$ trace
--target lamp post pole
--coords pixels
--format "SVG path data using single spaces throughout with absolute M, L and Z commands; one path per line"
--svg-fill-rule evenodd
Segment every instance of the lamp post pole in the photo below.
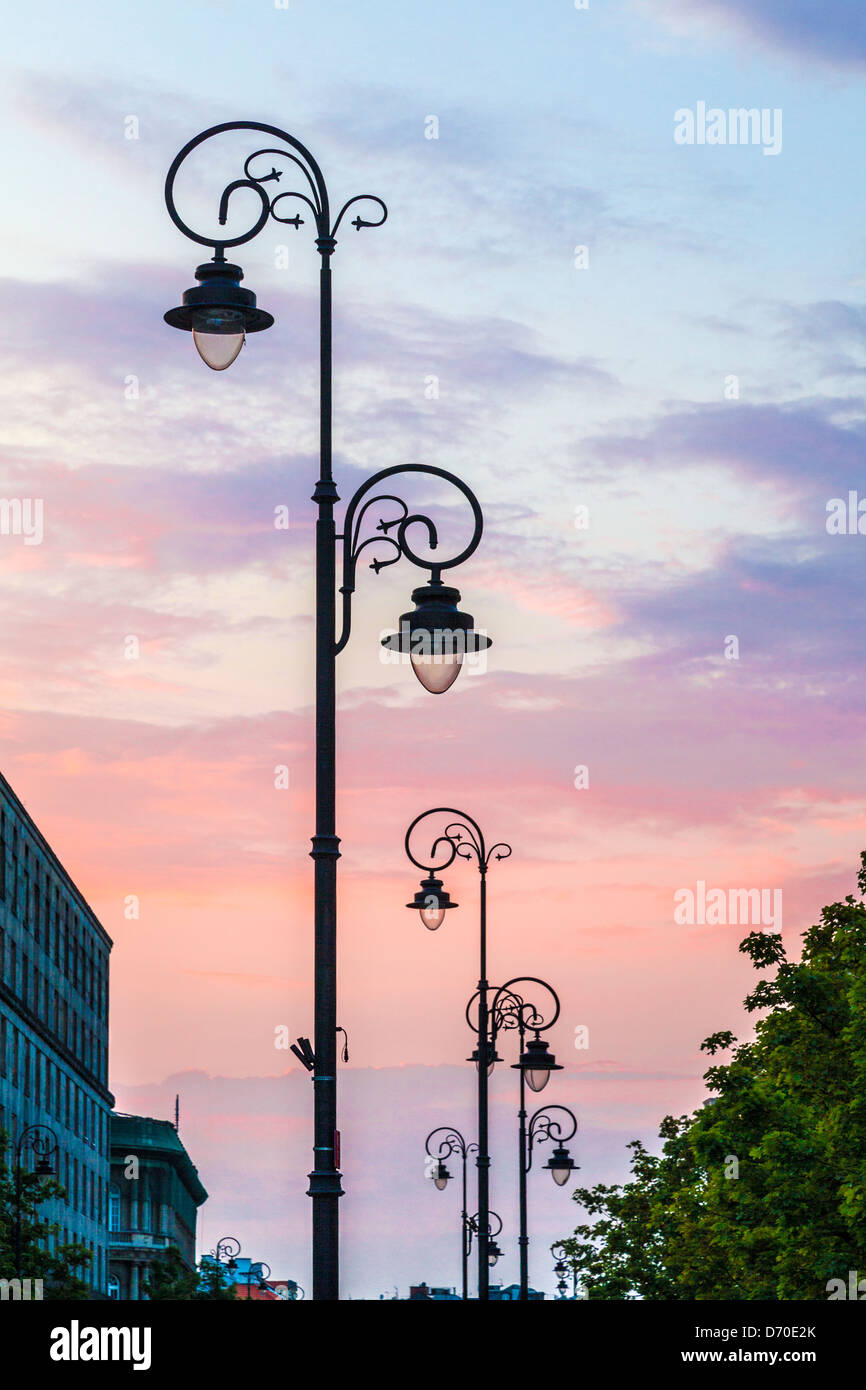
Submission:
M 559 1143 L 548 1166 L 558 1186 L 564 1183 L 575 1166 L 563 1144 L 577 1132 L 577 1122 L 571 1111 L 562 1106 L 550 1106 L 538 1111 L 528 1120 L 526 1088 L 537 1093 L 545 1088 L 552 1072 L 563 1069 L 540 1036 L 555 1025 L 561 1013 L 560 999 L 552 986 L 536 977 L 515 977 L 496 989 L 491 1002 L 491 1034 L 495 1048 L 497 1032 L 517 1030 L 519 1043 L 519 1061 L 512 1066 L 519 1072 L 518 1146 L 520 1299 L 528 1302 L 529 1290 L 528 1267 L 528 1249 L 529 1245 L 527 1180 L 535 1144 L 549 1138 Z M 521 992 L 526 985 L 544 990 L 549 998 L 542 1008 L 524 998 Z M 572 1131 L 563 1135 L 563 1122 L 552 1115 L 553 1111 L 564 1112 L 573 1123 Z M 535 1035 L 527 1041 L 527 1033 Z
M 444 912 L 454 906 L 437 875 L 449 867 L 457 857 L 476 860 L 480 876 L 479 922 L 479 981 L 473 1000 L 477 999 L 477 1027 L 469 1021 L 477 1033 L 478 1043 L 474 1058 L 478 1073 L 477 1114 L 478 1134 L 477 1170 L 479 1218 L 478 1237 L 478 1296 L 481 1301 L 489 1300 L 488 1226 L 489 1198 L 488 1075 L 495 1059 L 495 1046 L 491 1047 L 489 1035 L 487 961 L 487 872 L 492 857 L 498 860 L 510 857 L 511 846 L 500 842 L 487 849 L 482 830 L 473 818 L 451 807 L 436 807 L 424 812 L 411 823 L 405 837 L 405 847 L 408 859 L 428 874 L 409 907 L 417 909 L 429 930 L 437 930 L 444 919 Z M 428 861 L 416 858 L 410 843 L 413 832 L 420 822 L 432 816 L 456 817 L 445 823 L 442 833 L 434 840 Z M 435 864 L 441 849 L 447 856 L 442 864 Z
M 371 544 L 391 546 L 389 557 L 370 562 L 375 573 L 403 557 L 431 574 L 428 583 L 413 590 L 414 611 L 401 616 L 399 630 L 382 640 L 383 648 L 408 656 L 421 683 L 436 694 L 448 688 L 458 674 L 465 655 L 486 650 L 491 640 L 475 630 L 472 616 L 458 610 L 460 591 L 442 584 L 442 570 L 457 566 L 475 551 L 483 531 L 482 513 L 473 492 L 456 476 L 432 465 L 408 464 L 384 468 L 361 485 L 346 508 L 341 533 L 337 533 L 333 507 L 339 500 L 332 469 L 332 294 L 331 263 L 341 222 L 351 205 L 366 201 L 376 206 L 378 221 L 356 215 L 351 224 L 357 229 L 383 225 L 388 209 L 378 196 L 365 194 L 349 198 L 332 221 L 327 187 L 316 159 L 295 137 L 275 126 L 240 120 L 211 127 L 188 142 L 171 163 L 165 186 L 166 207 L 177 228 L 192 241 L 213 249 L 213 259 L 195 270 L 197 285 L 184 292 L 182 305 L 164 314 L 169 325 L 190 332 L 206 365 L 221 372 L 235 360 L 247 335 L 272 327 L 274 317 L 256 306 L 256 295 L 240 285 L 244 271 L 226 260 L 225 251 L 255 238 L 270 219 L 299 228 L 306 219 L 281 211 L 284 199 L 312 214 L 320 260 L 319 365 L 320 464 L 312 499 L 316 504 L 316 776 L 315 830 L 311 853 L 314 863 L 314 1047 L 303 1037 L 291 1049 L 312 1075 L 314 1091 L 314 1159 L 307 1192 L 313 1200 L 313 1299 L 332 1301 L 339 1298 L 338 1203 L 343 1191 L 337 1153 L 337 861 L 340 855 L 335 816 L 336 658 L 349 640 L 357 561 L 361 551 Z M 260 206 L 252 228 L 235 237 L 204 236 L 192 230 L 178 213 L 174 193 L 176 175 L 189 154 L 212 137 L 235 131 L 258 132 L 280 143 L 255 150 L 243 162 L 243 176 L 225 185 L 219 204 L 219 225 L 226 225 L 231 195 L 240 188 L 258 195 Z M 454 559 L 443 560 L 420 557 L 407 538 L 407 528 L 420 525 L 430 551 L 439 545 L 436 524 L 425 514 L 412 514 L 403 499 L 388 493 L 374 494 L 380 483 L 396 474 L 429 475 L 456 486 L 471 506 L 475 523 L 471 541 Z M 272 197 L 266 185 L 278 183 L 285 171 L 274 166 L 274 158 L 301 172 L 303 191 L 285 190 Z M 368 509 L 379 502 L 398 515 L 378 520 L 377 535 L 364 537 L 362 526 Z M 336 638 L 337 541 L 342 545 L 342 633 Z M 270 169 L 259 161 L 268 156 Z
M 468 1301 L 468 1264 L 471 1242 L 471 1233 L 468 1229 L 467 1166 L 468 1154 L 478 1151 L 478 1145 L 466 1142 L 459 1130 L 447 1126 L 438 1128 L 430 1133 L 425 1141 L 425 1151 L 434 1161 L 431 1177 L 436 1188 L 443 1191 L 451 1177 L 447 1170 L 445 1160 L 455 1152 L 460 1155 L 462 1170 L 461 1249 L 462 1300 Z M 437 1135 L 441 1135 L 435 1156 L 430 1147 L 431 1142 Z
M 35 1174 L 40 1177 L 54 1177 L 53 1159 L 58 1149 L 58 1139 L 53 1129 L 46 1125 L 34 1124 L 22 1130 L 17 1140 L 15 1148 L 15 1170 L 14 1185 L 15 1207 L 14 1236 L 14 1257 L 15 1277 L 21 1280 L 22 1246 L 22 1215 L 23 1155 L 25 1147 L 30 1146 L 37 1159 Z

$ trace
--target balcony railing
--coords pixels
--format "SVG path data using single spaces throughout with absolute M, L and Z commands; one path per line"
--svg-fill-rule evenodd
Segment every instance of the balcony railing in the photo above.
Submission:
M 162 1249 L 167 1248 L 170 1242 L 170 1237 L 165 1234 L 154 1234 L 142 1231 L 109 1231 L 109 1246 L 121 1246 Z

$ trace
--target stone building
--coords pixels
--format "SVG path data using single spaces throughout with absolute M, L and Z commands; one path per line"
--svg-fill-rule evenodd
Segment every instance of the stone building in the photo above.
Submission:
M 127 1300 L 146 1298 L 145 1287 L 148 1265 L 171 1245 L 176 1246 L 189 1270 L 195 1267 L 197 1209 L 208 1197 L 176 1129 L 170 1121 L 115 1113 L 111 1117 L 111 1173 L 109 1219 L 110 1261 L 109 1297 Z
M 26 1132 L 33 1125 L 45 1126 L 53 1136 L 55 1173 L 67 1192 L 67 1200 L 53 1199 L 41 1208 L 42 1219 L 60 1224 L 59 1240 L 85 1243 L 92 1253 L 91 1266 L 79 1271 L 97 1297 L 106 1296 L 108 1275 L 107 1242 L 109 1163 L 109 1115 L 114 1101 L 108 1089 L 108 1003 L 110 938 L 5 778 L 0 775 L 0 1127 L 8 1133 L 12 1148 L 7 1159 L 12 1165 L 19 1150 L 23 1166 L 33 1169 L 38 1157 Z

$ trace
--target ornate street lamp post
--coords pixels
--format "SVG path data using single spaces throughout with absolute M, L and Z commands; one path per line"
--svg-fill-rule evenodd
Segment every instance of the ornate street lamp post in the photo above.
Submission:
M 536 977 L 516 977 L 497 989 L 490 1003 L 490 1029 L 493 1048 L 499 1031 L 517 1030 L 519 1041 L 519 1061 L 513 1065 L 521 1078 L 518 1116 L 520 1301 L 528 1301 L 528 1245 L 527 1178 L 532 1166 L 533 1150 L 536 1143 L 552 1140 L 556 1144 L 551 1159 L 545 1166 L 559 1187 L 567 1182 L 575 1166 L 564 1144 L 577 1132 L 577 1119 L 565 1106 L 555 1105 L 541 1108 L 527 1120 L 526 1089 L 539 1093 L 546 1085 L 552 1072 L 562 1069 L 540 1035 L 554 1026 L 560 1014 L 560 1002 L 554 988 Z M 514 987 L 526 985 L 541 987 L 550 998 L 543 1011 L 533 1003 L 525 1001 Z M 559 1113 L 569 1120 L 559 1120 Z M 564 1133 L 570 1120 L 572 1127 Z M 528 1042 L 527 1032 L 534 1035 Z
M 442 572 L 460 564 L 476 550 L 483 530 L 482 512 L 470 488 L 454 475 L 429 464 L 396 465 L 379 471 L 359 488 L 346 509 L 341 534 L 337 534 L 333 508 L 339 499 L 332 471 L 332 310 L 331 261 L 342 221 L 350 206 L 366 200 L 376 208 L 376 221 L 357 215 L 350 223 L 357 229 L 383 225 L 388 214 L 384 202 L 372 194 L 351 197 L 332 220 L 327 188 L 317 161 L 299 141 L 278 127 L 243 120 L 214 126 L 189 141 L 175 157 L 166 178 L 165 197 L 170 217 L 186 237 L 213 250 L 213 258 L 196 269 L 197 285 L 185 292 L 181 305 L 164 314 L 170 326 L 191 332 L 200 355 L 211 369 L 222 371 L 237 357 L 247 334 L 263 331 L 274 323 L 272 315 L 257 307 L 255 294 L 241 286 L 242 268 L 227 261 L 225 251 L 255 238 L 270 219 L 299 228 L 306 219 L 284 212 L 284 200 L 295 200 L 311 213 L 320 261 L 320 473 L 312 498 L 319 508 L 316 535 L 316 821 L 312 853 L 315 865 L 315 1047 L 302 1038 L 293 1050 L 314 1077 L 314 1163 L 308 1191 L 313 1201 L 313 1299 L 336 1300 L 339 1296 L 338 1243 L 338 1202 L 342 1192 L 338 1155 L 336 1088 L 337 1051 L 336 1044 L 336 866 L 340 844 L 335 825 L 336 658 L 349 640 L 357 562 L 364 548 L 376 543 L 390 546 L 389 557 L 370 562 L 375 572 L 403 558 L 430 572 L 428 581 L 412 590 L 413 610 L 401 616 L 397 632 L 383 638 L 383 647 L 408 657 L 419 680 L 430 692 L 441 693 L 457 678 L 465 655 L 486 650 L 491 639 L 475 629 L 472 616 L 459 610 L 460 591 L 442 582 Z M 256 149 L 244 160 L 243 175 L 224 186 L 218 209 L 219 226 L 226 225 L 231 197 L 239 188 L 253 191 L 261 204 L 252 228 L 232 238 L 194 232 L 178 213 L 174 193 L 175 179 L 186 158 L 210 137 L 241 130 L 260 133 L 279 144 Z M 419 526 L 431 552 L 438 548 L 438 531 L 428 515 L 411 513 L 402 498 L 377 491 L 385 480 L 399 474 L 421 474 L 444 480 L 458 489 L 471 507 L 475 526 L 469 543 L 454 559 L 432 561 L 418 555 L 408 539 L 408 529 Z M 286 172 L 273 163 L 287 162 L 303 177 L 302 191 L 270 192 Z M 342 628 L 338 638 L 336 626 L 337 540 L 342 544 Z M 376 503 L 386 507 L 391 519 L 379 518 L 376 535 L 364 536 L 366 514 Z
M 437 1190 L 444 1191 L 452 1175 L 447 1170 L 446 1159 L 455 1153 L 460 1156 L 462 1171 L 461 1248 L 462 1298 L 465 1302 L 468 1298 L 468 1262 L 471 1251 L 471 1232 L 468 1228 L 467 1179 L 467 1160 L 470 1153 L 478 1151 L 478 1144 L 466 1142 L 459 1130 L 449 1127 L 439 1127 L 430 1133 L 425 1141 L 425 1151 L 433 1160 L 430 1169 L 430 1177 Z M 437 1135 L 441 1135 L 435 1154 L 430 1145 Z
M 21 1276 L 22 1244 L 22 1221 L 21 1217 L 23 1174 L 23 1157 L 25 1149 L 29 1147 L 37 1160 L 33 1172 L 38 1178 L 55 1176 L 54 1160 L 59 1148 L 57 1136 L 51 1127 L 35 1123 L 23 1129 L 18 1138 L 15 1148 L 15 1214 L 14 1233 L 15 1277 L 20 1280 Z
M 578 1293 L 577 1270 L 563 1242 L 556 1242 L 551 1245 L 550 1250 L 552 1256 L 555 1261 L 553 1272 L 558 1276 L 557 1288 L 561 1299 L 567 1299 L 567 1285 L 566 1276 L 571 1268 L 572 1280 L 572 1299 L 577 1301 Z
M 472 1238 L 476 1236 L 480 1244 L 482 1232 L 485 1236 L 486 1260 L 488 1270 L 496 1265 L 503 1252 L 496 1241 L 496 1237 L 502 1232 L 503 1226 L 502 1219 L 495 1211 L 488 1209 L 487 1220 L 483 1221 L 481 1214 L 477 1213 L 467 1219 L 466 1225 L 468 1250 L 471 1255 Z
M 501 860 L 511 855 L 511 846 L 499 842 L 487 849 L 482 831 L 472 817 L 451 807 L 437 807 L 426 811 L 414 819 L 406 834 L 405 847 L 408 859 L 426 874 L 412 902 L 406 906 L 418 911 L 425 926 L 433 932 L 441 925 L 446 911 L 457 906 L 446 892 L 438 875 L 450 866 L 457 857 L 476 861 L 480 877 L 479 934 L 479 978 L 476 996 L 478 1003 L 478 1047 L 471 1060 L 476 1062 L 478 1077 L 478 1147 L 476 1159 L 478 1178 L 478 1199 L 480 1223 L 478 1231 L 478 1298 L 485 1302 L 489 1297 L 488 1226 L 489 1194 L 488 1107 L 488 1079 L 496 1060 L 495 1045 L 491 1047 L 489 1040 L 487 996 L 490 987 L 486 977 L 487 957 L 486 877 L 491 859 Z M 419 860 L 413 852 L 410 842 L 414 831 L 421 821 L 434 816 L 454 818 L 446 821 L 441 834 L 434 840 L 429 856 Z M 441 852 L 447 856 L 441 864 L 435 863 Z

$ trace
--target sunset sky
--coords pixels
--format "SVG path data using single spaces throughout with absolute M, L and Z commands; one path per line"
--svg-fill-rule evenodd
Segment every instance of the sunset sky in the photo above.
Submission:
M 181 1135 L 211 1196 L 200 1215 L 201 1249 L 232 1233 L 248 1254 L 309 1289 L 311 1084 L 274 1032 L 312 1035 L 312 489 L 317 473 L 317 259 L 310 229 L 272 225 L 235 255 L 275 328 L 251 338 L 228 372 L 209 373 L 185 336 L 162 323 L 207 254 L 179 235 L 163 207 L 164 173 L 180 146 L 211 123 L 246 118 L 286 127 L 317 155 L 336 206 L 358 192 L 383 196 L 390 216 L 380 230 L 341 229 L 335 273 L 335 473 L 344 503 L 369 472 L 402 462 L 436 463 L 468 481 L 486 513 L 483 544 L 456 577 L 466 607 L 493 638 L 485 672 L 462 674 L 447 696 L 427 696 L 409 670 L 382 663 L 379 642 L 422 577 L 408 562 L 359 576 L 352 641 L 339 663 L 340 1022 L 349 1032 L 350 1063 L 341 1072 L 343 1297 L 374 1298 L 416 1282 L 459 1283 L 459 1195 L 424 1182 L 424 1135 L 440 1123 L 474 1136 L 472 1046 L 462 1013 L 477 978 L 477 873 L 460 863 L 445 878 L 460 906 L 434 936 L 405 907 L 420 878 L 402 852 L 406 825 L 429 805 L 461 806 L 514 855 L 490 869 L 491 979 L 527 974 L 551 980 L 564 1004 L 551 1044 L 564 1065 L 543 1096 L 576 1109 L 582 1183 L 621 1179 L 628 1142 L 703 1099 L 701 1040 L 717 1028 L 749 1033 L 740 1003 L 753 978 L 737 926 L 677 925 L 673 897 L 682 888 L 781 889 L 790 949 L 826 902 L 852 891 L 865 831 L 863 535 L 828 535 L 827 502 L 865 492 L 866 242 L 861 162 L 866 15 L 846 0 L 617 0 L 455 3 L 229 0 L 17 7 L 4 3 L 18 40 L 3 53 L 4 170 L 0 497 L 44 501 L 44 541 L 2 534 L 2 770 L 113 938 L 110 1077 L 119 1110 L 168 1117 L 181 1093 Z M 502 1066 L 492 1078 L 492 1203 L 505 1222 L 498 1278 L 517 1279 L 516 1074 Z M 699 105 L 781 111 L 782 146 L 677 144 L 674 113 Z M 530 1174 L 531 1282 L 553 1293 L 549 1245 L 583 1218 L 566 1191 Z M 184 185 L 184 214 L 215 230 L 217 199 L 255 144 L 229 136 Z M 429 505 L 449 549 L 466 543 L 468 515 L 444 488 L 412 482 L 405 500 Z M 231 205 L 235 231 L 253 214 L 242 193 Z M 274 788 L 276 766 L 289 766 L 289 790 Z

